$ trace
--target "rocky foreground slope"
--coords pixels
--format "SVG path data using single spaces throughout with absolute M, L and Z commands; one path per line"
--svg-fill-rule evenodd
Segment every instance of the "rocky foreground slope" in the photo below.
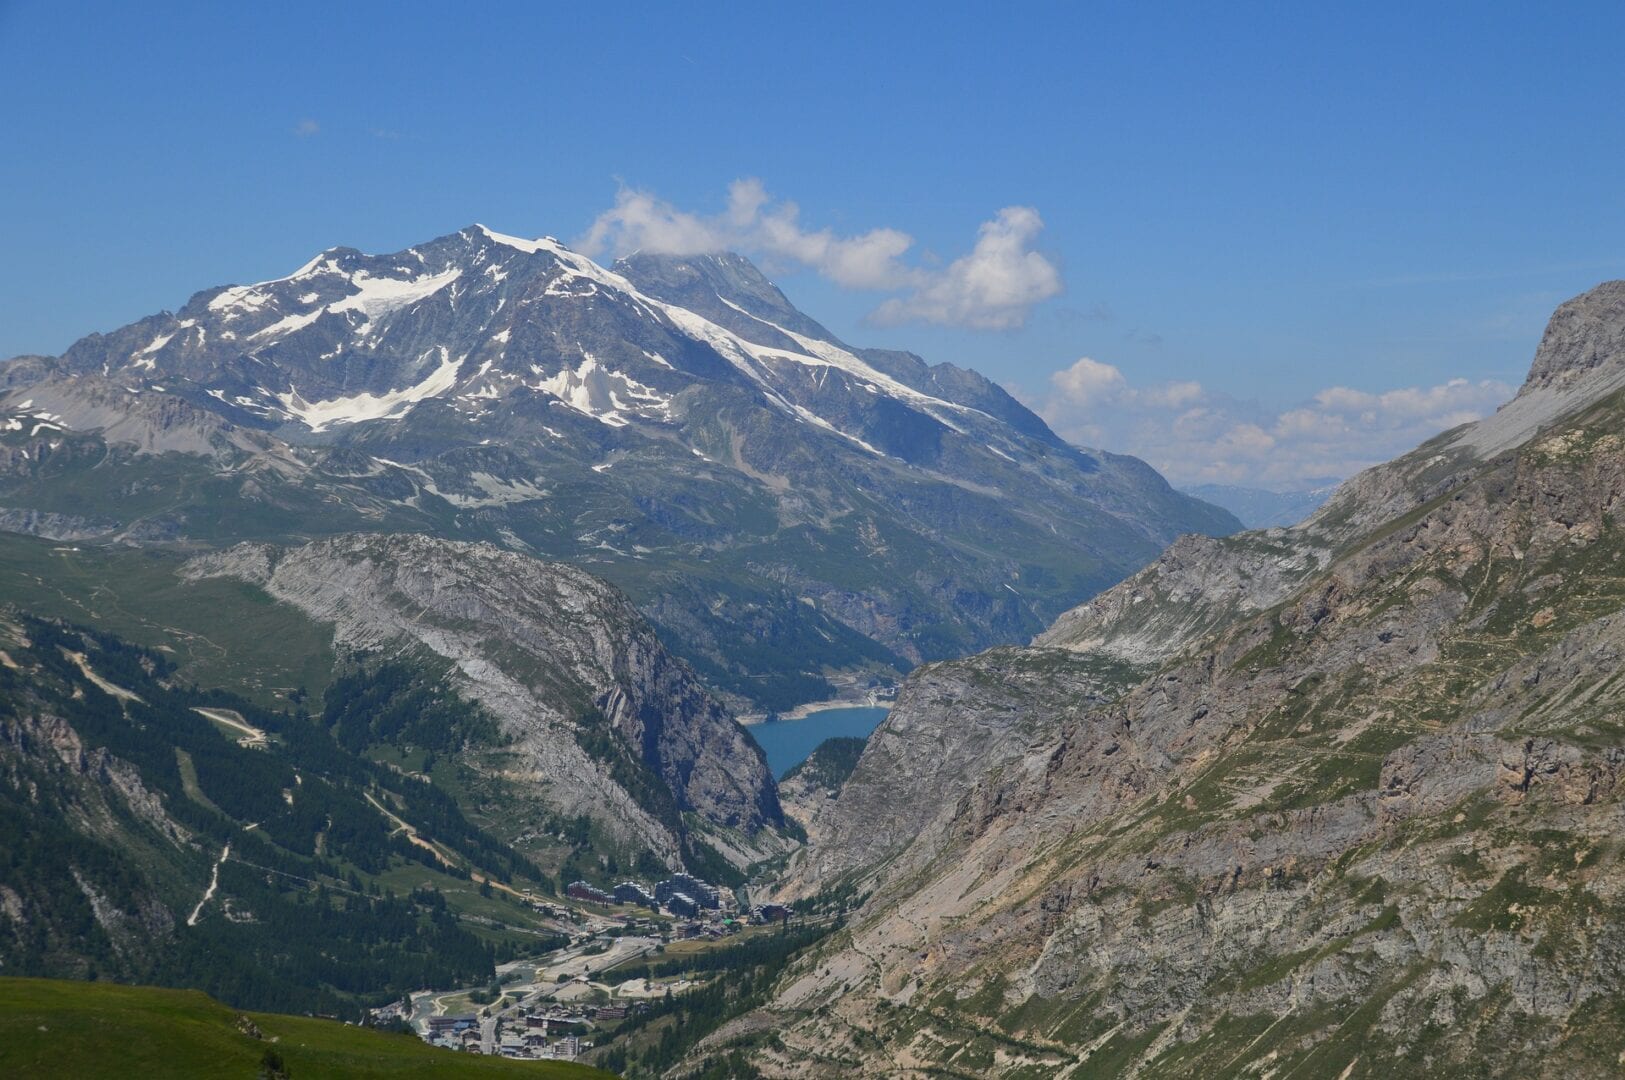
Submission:
M 1036 647 L 927 668 L 909 685 L 834 802 L 791 890 L 839 880 L 869 897 L 837 939 L 782 980 L 771 1005 L 715 1035 L 707 1047 L 744 1046 L 767 1076 L 1261 1076 L 1276 1077 L 1617 1075 L 1625 1060 L 1625 723 L 1625 531 L 1625 283 L 1614 282 L 1566 304 L 1555 314 L 1523 390 L 1499 413 L 1352 480 L 1306 525 L 1214 543 L 1184 542 L 1143 574 L 1062 622 Z M 1131 662 L 1155 669 L 1103 704 L 1099 664 Z M 910 798 L 895 829 L 883 824 L 884 789 L 898 774 Z

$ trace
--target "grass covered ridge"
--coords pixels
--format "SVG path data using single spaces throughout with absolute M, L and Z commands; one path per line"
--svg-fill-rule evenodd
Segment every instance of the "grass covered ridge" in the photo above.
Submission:
M 198 992 L 55 980 L 0 978 L 0 1075 L 11 1077 L 72 1077 L 88 1080 L 103 1077 L 239 1078 L 256 1076 L 273 1053 L 289 1080 L 309 1078 L 523 1076 L 546 1080 L 586 1080 L 611 1074 L 571 1063 L 511 1061 L 436 1049 L 411 1036 L 383 1033 L 326 1020 L 271 1014 L 239 1013 Z

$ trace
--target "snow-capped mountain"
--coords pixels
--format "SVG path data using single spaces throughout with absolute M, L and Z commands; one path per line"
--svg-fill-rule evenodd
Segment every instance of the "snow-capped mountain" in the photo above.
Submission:
M 852 351 L 793 307 L 745 258 L 730 255 L 681 260 L 637 255 L 608 270 L 552 239 L 524 240 L 476 226 L 392 256 L 370 256 L 342 247 L 324 252 L 286 278 L 200 293 L 177 314 L 159 314 L 108 336 L 93 336 L 74 345 L 64 357 L 70 370 L 107 376 L 189 380 L 237 421 L 275 429 L 292 440 L 371 420 L 399 419 L 434 398 L 479 423 L 513 396 L 545 394 L 606 425 L 669 421 L 673 398 L 698 381 L 730 381 L 758 391 L 766 404 L 797 420 L 834 432 L 870 455 L 906 456 L 911 444 L 896 422 L 906 410 L 922 435 L 976 430 L 997 449 L 1021 451 L 1009 432 L 1056 441 L 1030 413 L 977 375 L 946 367 L 935 371 L 908 354 Z M 864 420 L 839 398 L 856 389 L 873 396 L 882 415 Z
M 9 468 L 0 475 L 0 498 L 9 509 L 117 520 L 110 536 L 146 541 L 274 539 L 365 527 L 481 538 L 585 564 L 623 586 L 719 687 L 767 706 L 826 692 L 828 672 L 894 666 L 1027 637 L 1061 610 L 1139 567 L 1181 531 L 1228 532 L 1238 525 L 1227 513 L 1176 492 L 1139 460 L 1071 448 L 1000 388 L 975 373 L 902 353 L 851 348 L 794 307 L 747 259 L 734 255 L 679 258 L 636 255 L 606 268 L 550 238 L 525 240 L 476 226 L 391 255 L 330 248 L 285 278 L 200 292 L 183 307 L 74 344 L 61 358 L 21 358 L 0 369 Z M 123 474 L 140 499 L 110 499 L 104 480 L 66 485 L 103 494 L 64 501 L 64 482 L 85 439 L 109 444 L 97 468 Z

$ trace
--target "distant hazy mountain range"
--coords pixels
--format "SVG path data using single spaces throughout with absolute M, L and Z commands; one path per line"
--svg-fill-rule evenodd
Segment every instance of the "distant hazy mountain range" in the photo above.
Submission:
M 668 642 L 737 707 L 780 707 L 828 696 L 830 673 L 894 674 L 918 662 L 1030 638 L 1061 612 L 1145 564 L 1180 533 L 1228 534 L 1240 525 L 1230 513 L 1173 489 L 1137 459 L 1068 446 L 1031 412 L 979 374 L 905 353 L 851 348 L 795 308 L 749 261 L 735 255 L 677 258 L 637 255 L 605 268 L 551 239 L 523 240 L 476 226 L 386 256 L 330 248 L 284 279 L 203 290 L 182 307 L 76 343 L 60 357 L 19 357 L 0 368 L 0 527 L 75 542 L 211 547 L 247 540 L 295 543 L 346 532 L 411 532 L 494 544 L 583 566 L 625 590 Z
M 1281 492 L 1241 486 L 1213 484 L 1190 485 L 1181 489 L 1186 493 L 1230 511 L 1249 529 L 1289 526 L 1301 521 L 1324 503 L 1336 489 L 1336 481 L 1328 481 L 1311 488 Z

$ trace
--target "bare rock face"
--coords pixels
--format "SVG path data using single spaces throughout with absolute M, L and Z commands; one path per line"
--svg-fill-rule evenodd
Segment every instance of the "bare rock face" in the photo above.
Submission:
M 17 406 L 26 401 L 30 409 L 52 414 L 57 430 L 98 432 L 107 443 L 130 446 L 139 455 L 173 452 L 214 457 L 240 451 L 269 452 L 278 449 L 278 442 L 264 433 L 243 429 L 177 395 L 134 387 L 93 374 L 67 374 L 26 364 L 6 364 L 6 378 L 0 381 L 0 408 Z
M 194 559 L 183 572 L 191 577 L 231 576 L 257 584 L 270 595 L 332 625 L 339 648 L 363 652 L 410 643 L 455 663 L 458 689 L 494 713 L 525 763 L 521 771 L 562 814 L 591 814 L 624 837 L 638 839 L 659 851 L 675 851 L 679 824 L 615 779 L 613 762 L 588 752 L 576 733 L 604 721 L 626 749 L 666 784 L 680 813 L 692 813 L 733 837 L 731 845 L 718 845 L 745 858 L 783 844 L 774 830 L 782 823 L 774 782 L 758 747 L 683 664 L 669 654 L 621 593 L 589 574 L 494 547 L 414 536 L 350 536 L 290 549 L 251 544 Z
M 922 669 L 910 679 L 888 717 L 869 738 L 861 758 L 834 803 L 822 809 L 811 831 L 813 843 L 795 856 L 788 894 L 813 893 L 846 874 L 864 871 L 912 847 L 927 851 L 920 839 L 941 830 L 940 819 L 953 813 L 979 777 L 995 772 L 1045 743 L 1055 724 L 1110 699 L 1135 676 L 1130 666 L 1056 650 L 1006 648 Z
M 1347 480 L 1315 514 L 1292 528 L 1263 530 L 1219 538 L 1191 535 L 1180 538 L 1157 560 L 1122 583 L 1062 615 L 1032 643 L 1103 654 L 1138 663 L 1160 662 L 1239 620 L 1268 609 L 1329 564 L 1332 556 L 1394 519 L 1443 498 L 1477 477 L 1485 462 L 1625 387 L 1625 281 L 1608 282 L 1560 306 L 1549 322 L 1526 381 L 1516 397 L 1491 417 L 1443 434 L 1396 460 L 1367 470 Z
M 1049 629 L 1033 640 L 1034 647 L 1055 647 L 1110 656 L 1132 663 L 1154 663 L 1173 655 L 1233 621 L 1269 608 L 1328 559 L 1331 551 L 1290 530 L 1274 529 L 1222 539 L 1191 535 L 1179 538 L 1158 560 L 1122 584 L 1063 614 Z
M 863 751 L 866 740 L 858 737 L 836 737 L 824 741 L 805 759 L 780 778 L 778 786 L 781 805 L 786 815 L 806 830 L 816 830 L 818 820 L 831 802 L 836 799 Z
M 0 509 L 0 531 L 15 532 L 57 541 L 75 541 L 101 538 L 115 532 L 119 526 L 115 522 L 33 510 Z
M 1603 370 L 1625 366 L 1625 281 L 1611 281 L 1561 305 L 1550 320 L 1524 386 L 1526 392 L 1586 378 Z
M 768 1007 L 737 1030 L 771 1027 L 779 1036 L 751 1052 L 766 1076 L 1265 1076 L 1514 1075 L 1528 1066 L 1582 1077 L 1616 1075 L 1625 1050 L 1625 858 L 1617 839 L 1625 808 L 1625 689 L 1618 671 L 1625 652 L 1625 415 L 1611 373 L 1625 368 L 1625 312 L 1612 285 L 1560 310 L 1519 403 L 1350 482 L 1325 511 L 1298 529 L 1176 545 L 1160 562 L 1040 639 L 1081 651 L 1005 650 L 924 670 L 906 688 L 826 816 L 805 866 L 859 883 L 869 897 L 841 935 L 787 972 Z M 1156 668 L 1121 693 L 1090 702 L 1068 669 L 1040 670 L 1050 657 L 1152 659 Z M 894 822 L 882 819 L 886 784 L 898 788 Z
M 9 696 L 0 719 L 0 797 L 12 797 L 7 813 L 15 813 L 20 805 L 47 818 L 56 815 L 81 836 L 112 844 L 127 843 L 132 833 L 156 840 L 171 854 L 187 852 L 197 845 L 192 832 L 170 816 L 160 795 L 145 785 L 137 768 L 100 747 L 87 746 L 74 727 L 50 711 L 31 708 L 25 694 Z M 128 970 L 125 965 L 138 965 L 170 942 L 177 920 L 170 897 L 143 880 L 108 880 L 106 863 L 90 868 L 70 862 L 81 850 L 63 856 L 69 864 L 68 874 L 113 954 L 102 959 L 111 970 Z M 20 941 L 36 949 L 43 943 L 68 955 L 83 945 L 87 928 L 73 923 L 68 898 L 41 889 L 38 883 L 13 877 L 0 888 L 0 914 L 7 920 L 0 947 L 10 957 Z M 66 970 L 76 970 L 74 958 L 63 961 Z M 38 827 L 23 814 L 23 828 Z

